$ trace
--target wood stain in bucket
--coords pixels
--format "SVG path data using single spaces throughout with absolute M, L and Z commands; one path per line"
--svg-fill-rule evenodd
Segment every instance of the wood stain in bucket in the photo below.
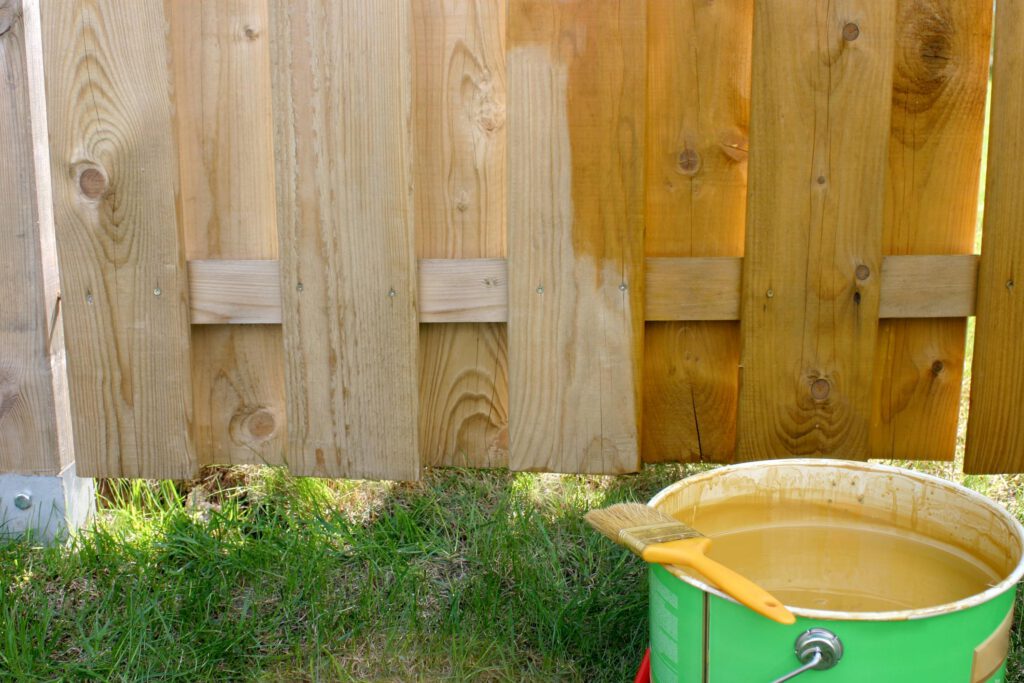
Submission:
M 734 506 L 713 506 L 700 512 L 699 519 L 713 539 L 709 556 L 751 578 L 788 605 L 810 609 L 852 612 L 877 612 L 920 609 L 951 603 L 981 592 L 1000 581 L 998 573 L 967 551 L 892 525 L 863 523 L 844 515 L 830 514 L 819 508 L 790 505 L 768 511 L 755 505 Z M 771 524 L 758 523 L 768 517 L 774 518 Z

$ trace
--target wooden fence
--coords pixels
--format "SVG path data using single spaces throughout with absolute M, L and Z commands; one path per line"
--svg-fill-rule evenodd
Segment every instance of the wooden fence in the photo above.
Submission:
M 1014 285 L 1024 263 L 1024 52 L 1024 1 L 997 2 L 984 248 L 973 255 L 993 17 L 989 0 L 0 0 L 0 253 L 0 471 L 47 473 L 76 458 L 80 475 L 185 478 L 207 463 L 284 463 L 302 475 L 415 479 L 423 465 L 509 466 L 521 470 L 618 473 L 657 461 L 725 461 L 801 455 L 949 460 L 955 449 L 967 319 L 978 315 L 966 467 L 971 472 L 1024 471 L 1024 284 Z

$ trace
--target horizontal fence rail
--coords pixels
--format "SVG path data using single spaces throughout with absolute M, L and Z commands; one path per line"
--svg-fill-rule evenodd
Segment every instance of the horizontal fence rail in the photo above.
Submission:
M 8 75 L 0 108 L 1 175 L 14 190 L 0 212 L 13 306 L 0 314 L 0 469 L 34 473 L 55 471 L 74 459 L 85 476 L 188 477 L 206 463 L 280 463 L 303 475 L 415 479 L 423 466 L 449 465 L 595 473 L 633 472 L 646 462 L 736 460 L 794 456 L 949 460 L 956 449 L 969 317 L 977 319 L 966 471 L 1024 471 L 1024 414 L 1016 408 L 1024 377 L 1017 275 L 1024 267 L 1017 123 L 1024 95 L 1018 51 L 1024 16 L 1016 3 L 1000 3 L 992 49 L 993 4 L 986 0 L 719 1 L 675 0 L 253 0 L 217 1 L 23 0 L 24 11 L 0 15 L 0 61 Z M 984 241 L 974 254 L 989 60 L 993 73 Z

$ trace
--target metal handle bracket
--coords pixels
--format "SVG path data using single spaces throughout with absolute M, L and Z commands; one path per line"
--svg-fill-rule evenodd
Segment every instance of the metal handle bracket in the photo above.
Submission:
M 829 630 L 821 628 L 812 628 L 800 635 L 795 642 L 794 651 L 801 664 L 799 668 L 773 681 L 773 683 L 783 683 L 811 670 L 827 670 L 835 666 L 841 659 L 843 655 L 843 647 L 839 638 Z

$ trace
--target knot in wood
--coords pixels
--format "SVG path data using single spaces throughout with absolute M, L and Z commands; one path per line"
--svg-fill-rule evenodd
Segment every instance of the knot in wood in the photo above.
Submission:
M 19 18 L 21 11 L 21 0 L 0 0 L 0 37 L 9 32 Z
M 93 166 L 87 166 L 79 173 L 78 180 L 79 188 L 83 196 L 90 200 L 97 200 L 103 197 L 106 193 L 108 189 L 108 180 L 106 174 L 98 168 Z
M 857 39 L 860 33 L 859 27 L 856 23 L 850 22 L 843 27 L 842 34 L 844 40 L 851 42 Z
M 692 149 L 683 149 L 677 156 L 677 171 L 683 175 L 692 176 L 698 173 L 701 167 L 701 158 L 698 152 Z
M 822 401 L 828 398 L 830 391 L 830 384 L 828 380 L 823 378 L 818 378 L 812 382 L 810 389 L 811 391 L 812 398 L 817 401 Z
M 250 26 L 246 26 L 244 29 L 244 34 L 247 39 L 251 41 L 255 40 L 260 36 L 259 31 Z
M 944 368 L 944 364 L 941 360 L 937 360 L 932 363 L 931 371 L 934 376 L 938 376 L 942 372 Z

